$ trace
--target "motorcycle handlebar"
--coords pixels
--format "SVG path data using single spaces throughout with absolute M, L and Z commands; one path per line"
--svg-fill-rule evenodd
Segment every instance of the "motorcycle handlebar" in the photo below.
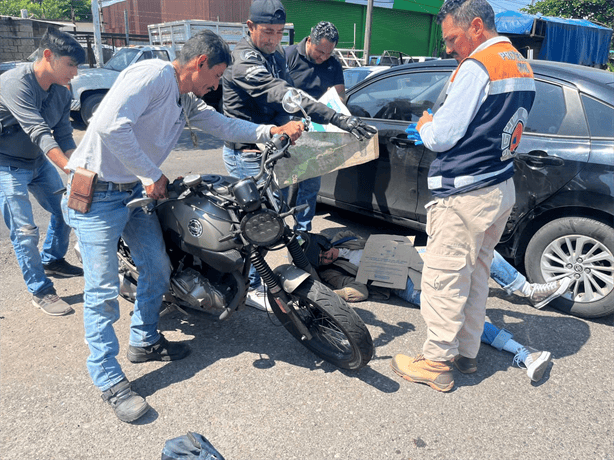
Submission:
M 266 166 L 277 161 L 284 156 L 288 155 L 287 150 L 291 143 L 290 137 L 286 133 L 275 137 L 265 144 L 265 155 L 263 155 L 263 160 L 260 171 L 254 178 L 258 182 L 264 175 Z

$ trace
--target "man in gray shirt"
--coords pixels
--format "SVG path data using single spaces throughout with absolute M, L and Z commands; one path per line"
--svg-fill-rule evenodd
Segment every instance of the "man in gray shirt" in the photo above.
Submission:
M 69 314 L 74 310 L 57 295 L 52 282 L 46 275 L 79 276 L 83 274 L 81 268 L 70 265 L 64 259 L 69 243 L 70 228 L 64 222 L 61 209 L 61 197 L 53 193 L 64 187 L 60 174 L 48 159 L 61 169 L 65 168 L 69 156 L 75 148 L 69 116 L 71 92 L 65 87 L 77 73 L 77 65 L 85 61 L 85 51 L 71 35 L 49 28 L 41 40 L 37 62 L 5 72 L 0 78 L 0 207 L 28 290 L 33 296 L 32 303 L 49 315 L 59 316 Z M 39 229 L 35 224 L 29 194 L 30 192 L 45 210 L 51 213 L 51 217 L 42 251 L 38 253 Z
M 281 127 L 254 124 L 243 120 L 227 118 L 205 104 L 200 98 L 209 91 L 216 89 L 222 74 L 231 61 L 229 46 L 213 32 L 206 30 L 193 36 L 182 48 L 179 58 L 171 63 L 157 59 L 147 60 L 128 67 L 121 73 L 95 113 L 81 142 L 66 166 L 72 170 L 81 167 L 99 174 L 89 212 L 82 213 L 68 207 L 67 194 L 62 203 L 65 219 L 77 234 L 85 272 L 84 307 L 85 336 L 90 348 L 87 365 L 91 378 L 120 420 L 131 422 L 143 416 L 150 408 L 145 399 L 133 391 L 116 358 L 120 347 L 112 324 L 119 318 L 119 289 L 117 244 L 120 237 L 126 240 L 139 273 L 138 288 L 131 322 L 128 352 L 128 361 L 135 362 L 179 360 L 190 354 L 186 344 L 168 342 L 158 330 L 159 315 L 163 296 L 168 290 L 170 281 L 170 262 L 166 253 L 161 229 L 156 215 L 145 213 L 142 208 L 130 209 L 124 204 L 144 194 L 153 199 L 166 198 L 168 179 L 159 168 L 179 139 L 186 122 L 210 134 L 235 142 L 264 143 L 275 134 L 287 133 L 294 142 L 302 131 L 302 122 L 291 122 Z

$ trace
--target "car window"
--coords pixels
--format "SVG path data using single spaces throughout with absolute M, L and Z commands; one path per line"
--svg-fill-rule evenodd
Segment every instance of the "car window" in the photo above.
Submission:
M 105 68 L 110 70 L 121 71 L 127 67 L 132 61 L 136 55 L 140 51 L 137 49 L 120 49 L 104 66 Z
M 591 137 L 605 137 L 612 138 L 614 135 L 614 108 L 611 107 L 597 100 L 585 95 L 581 95 L 582 100 L 587 118 Z
M 536 90 L 536 94 L 534 103 L 530 113 L 525 132 L 548 134 L 558 134 L 567 113 L 567 109 L 563 90 L 560 86 L 536 80 L 535 82 Z
M 167 51 L 163 50 L 153 50 L 152 52 L 155 58 L 161 59 L 166 61 L 170 61 L 170 59 Z
M 347 89 L 351 88 L 364 79 L 368 76 L 371 70 L 367 69 L 348 69 L 343 72 L 344 78 L 344 84 Z
M 138 58 L 137 62 L 144 61 L 142 60 L 150 59 L 154 58 L 152 51 L 147 50 L 142 53 L 142 55 Z
M 353 115 L 364 117 L 404 121 L 417 121 L 424 111 L 432 107 L 449 76 L 449 72 L 420 72 L 399 74 L 378 80 L 349 96 L 347 104 L 348 108 Z

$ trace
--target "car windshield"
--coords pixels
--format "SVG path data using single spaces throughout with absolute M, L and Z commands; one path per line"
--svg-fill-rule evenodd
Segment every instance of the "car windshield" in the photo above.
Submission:
M 138 49 L 125 48 L 119 50 L 104 66 L 104 68 L 120 72 L 126 68 L 133 60 L 138 53 L 140 53 Z

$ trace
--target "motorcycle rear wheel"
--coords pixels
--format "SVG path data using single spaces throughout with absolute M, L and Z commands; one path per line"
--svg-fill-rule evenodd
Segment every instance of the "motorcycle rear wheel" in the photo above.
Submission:
M 292 322 L 276 303 L 272 295 L 268 293 L 270 303 L 274 313 L 288 332 L 307 348 L 322 359 L 343 369 L 356 370 L 365 366 L 373 356 L 374 350 L 372 338 L 366 326 L 362 320 L 351 307 L 329 288 L 317 280 L 308 279 L 292 293 L 286 294 L 291 298 L 298 315 L 312 335 L 312 340 L 302 340 L 300 333 Z

